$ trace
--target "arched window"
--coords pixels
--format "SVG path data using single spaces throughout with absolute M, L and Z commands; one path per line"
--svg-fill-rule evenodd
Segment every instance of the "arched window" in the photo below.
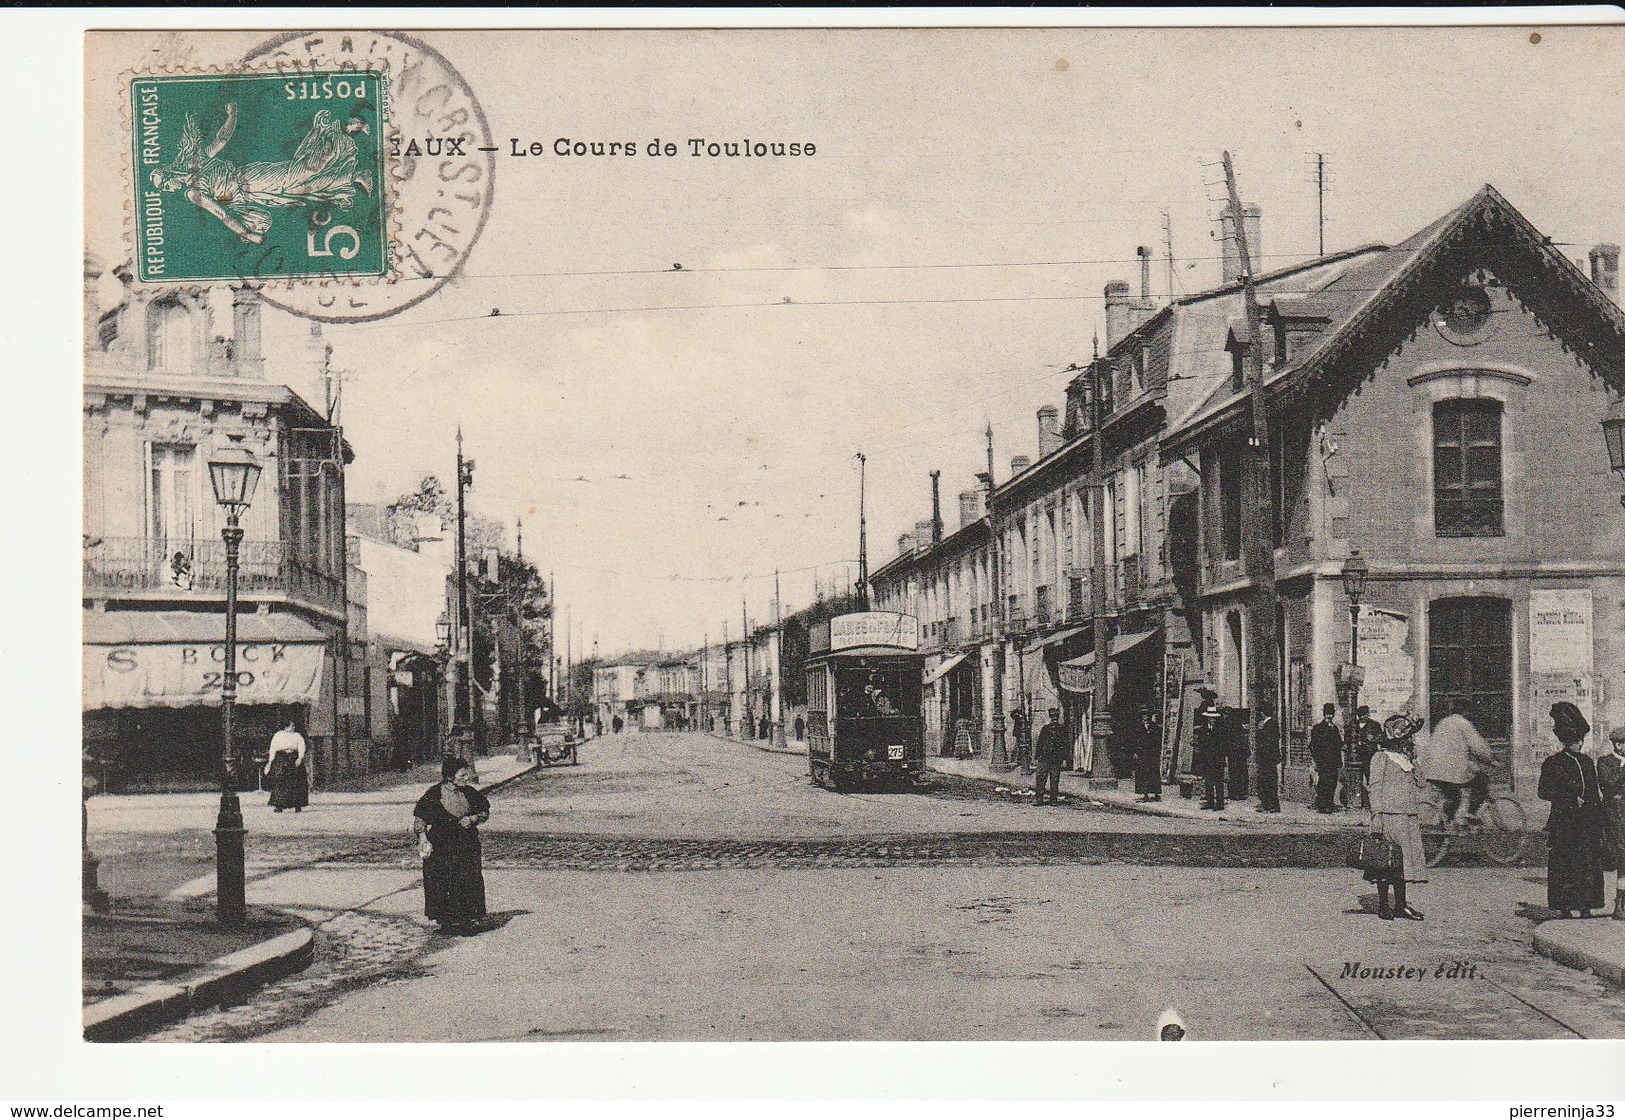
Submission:
M 1499 400 L 1484 398 L 1443 400 L 1433 406 L 1433 486 L 1436 535 L 1443 537 L 1503 536 L 1502 437 L 1502 406 Z
M 196 336 L 191 309 L 174 300 L 164 300 L 150 305 L 148 312 L 148 365 L 151 372 L 186 374 L 194 371 L 196 360 Z

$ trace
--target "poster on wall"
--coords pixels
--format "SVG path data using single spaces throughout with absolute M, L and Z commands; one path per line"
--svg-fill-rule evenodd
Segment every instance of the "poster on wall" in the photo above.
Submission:
M 1165 776 L 1176 773 L 1186 667 L 1185 651 L 1170 650 L 1165 652 L 1161 688 L 1163 742 L 1161 752 L 1161 771 Z
M 1573 702 L 1592 725 L 1596 727 L 1592 595 L 1590 589 L 1537 589 L 1530 592 L 1529 619 L 1530 683 L 1530 742 L 1536 758 L 1559 749 L 1548 714 L 1552 704 L 1561 701 Z
M 1415 688 L 1414 659 L 1406 650 L 1409 633 L 1409 617 L 1402 613 L 1361 605 L 1359 617 L 1359 663 L 1364 671 L 1364 682 L 1360 688 L 1359 702 L 1370 707 L 1372 717 L 1380 722 L 1393 714 L 1412 710 Z

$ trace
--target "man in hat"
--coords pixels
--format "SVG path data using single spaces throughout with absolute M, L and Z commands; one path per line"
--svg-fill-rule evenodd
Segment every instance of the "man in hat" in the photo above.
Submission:
M 1555 735 L 1563 749 L 1548 757 L 1542 765 L 1537 795 L 1552 804 L 1548 820 L 1548 908 L 1559 912 L 1563 918 L 1591 916 L 1589 910 L 1603 906 L 1603 803 L 1596 765 L 1581 749 L 1591 727 L 1577 707 L 1568 701 L 1558 701 L 1549 709 Z
M 1193 764 L 1197 773 L 1205 782 L 1204 810 L 1222 810 L 1225 806 L 1225 789 L 1224 785 L 1226 756 L 1220 727 L 1224 713 L 1217 701 L 1217 694 L 1211 687 L 1203 686 L 1198 691 L 1200 701 L 1194 722 L 1194 739 Z
M 1048 721 L 1039 732 L 1035 752 L 1036 772 L 1034 805 L 1043 805 L 1046 798 L 1046 786 L 1048 799 L 1055 804 L 1060 803 L 1059 782 L 1061 768 L 1066 756 L 1069 737 L 1059 708 L 1049 708 Z
M 1264 813 L 1279 813 L 1279 767 L 1282 760 L 1278 721 L 1274 717 L 1272 706 L 1266 701 L 1259 705 L 1256 758 L 1257 768 L 1257 790 L 1259 801 L 1256 811 Z
M 1311 728 L 1309 745 L 1311 758 L 1316 772 L 1316 780 L 1314 809 L 1321 813 L 1332 813 L 1337 811 L 1335 800 L 1338 779 L 1343 765 L 1344 743 L 1342 734 L 1335 721 L 1336 707 L 1334 703 L 1328 702 L 1323 705 L 1323 718 Z
M 1457 697 L 1451 701 L 1448 715 L 1438 721 L 1429 740 L 1423 769 L 1427 778 L 1442 794 L 1444 815 L 1447 823 L 1476 823 L 1479 809 L 1490 796 L 1488 775 L 1494 764 L 1493 752 L 1470 719 L 1466 702 Z M 1457 822 L 1463 788 L 1469 792 L 1469 798 L 1465 816 Z
M 1371 717 L 1369 706 L 1362 704 L 1357 707 L 1354 720 L 1345 733 L 1344 767 L 1339 799 L 1344 808 L 1358 807 L 1363 809 L 1370 807 L 1367 786 L 1372 755 L 1383 746 L 1383 733 L 1381 725 Z
M 1606 849 L 1604 863 L 1611 864 L 1616 873 L 1614 919 L 1625 922 L 1625 727 L 1614 728 L 1610 737 L 1611 753 L 1599 757 L 1596 762 L 1600 791 L 1603 801 L 1603 820 Z

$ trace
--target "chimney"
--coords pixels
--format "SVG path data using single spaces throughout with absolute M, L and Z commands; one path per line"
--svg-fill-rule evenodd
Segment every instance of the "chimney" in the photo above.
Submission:
M 1227 285 L 1238 282 L 1241 277 L 1241 266 L 1239 245 L 1236 238 L 1234 216 L 1228 204 L 1221 213 L 1221 240 L 1222 282 Z M 1249 257 L 1255 277 L 1262 273 L 1261 210 L 1257 204 L 1248 204 L 1243 207 L 1243 226 L 1247 241 Z
M 235 363 L 239 374 L 257 378 L 263 378 L 263 366 L 261 346 L 261 309 L 260 298 L 257 292 L 247 287 L 233 288 L 232 295 Z
M 1619 276 L 1620 246 L 1615 244 L 1600 244 L 1592 248 L 1589 255 L 1592 281 L 1614 302 L 1619 303 Z
M 1130 285 L 1125 281 L 1117 280 L 1107 284 L 1104 289 L 1105 319 L 1106 332 L 1105 349 L 1108 351 L 1129 332 L 1131 319 Z
M 898 547 L 900 556 L 907 556 L 913 551 L 914 545 L 913 535 L 909 533 L 901 533 L 898 538 Z
M 932 534 L 933 522 L 929 520 L 916 522 L 914 536 L 917 549 L 924 551 L 931 547 L 933 540 Z
M 1140 301 L 1149 302 L 1151 298 L 1151 265 L 1152 249 L 1147 246 L 1140 246 L 1135 250 L 1140 264 Z
M 958 497 L 959 505 L 960 527 L 962 528 L 974 522 L 979 516 L 979 493 L 975 490 L 965 490 L 960 492 Z
M 933 545 L 940 544 L 943 533 L 943 523 L 941 514 L 940 495 L 940 470 L 930 470 L 932 506 L 932 529 L 931 540 Z
M 1028 469 L 1031 464 L 1031 459 L 1027 456 L 1016 456 L 1011 458 L 1011 473 L 1012 477 L 1021 473 Z
M 1037 410 L 1038 440 L 1038 453 L 1040 460 L 1054 452 L 1061 444 L 1058 421 L 1059 413 L 1057 407 L 1045 405 Z

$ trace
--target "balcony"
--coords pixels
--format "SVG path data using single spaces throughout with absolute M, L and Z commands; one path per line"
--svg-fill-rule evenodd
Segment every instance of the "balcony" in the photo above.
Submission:
M 226 570 L 224 540 L 167 541 L 144 538 L 104 538 L 87 545 L 83 551 L 82 594 L 88 598 L 133 598 L 155 600 L 223 598 Z M 328 611 L 344 612 L 346 604 L 343 578 L 315 569 L 286 542 L 244 541 L 239 550 L 238 592 L 242 597 L 279 596 Z

